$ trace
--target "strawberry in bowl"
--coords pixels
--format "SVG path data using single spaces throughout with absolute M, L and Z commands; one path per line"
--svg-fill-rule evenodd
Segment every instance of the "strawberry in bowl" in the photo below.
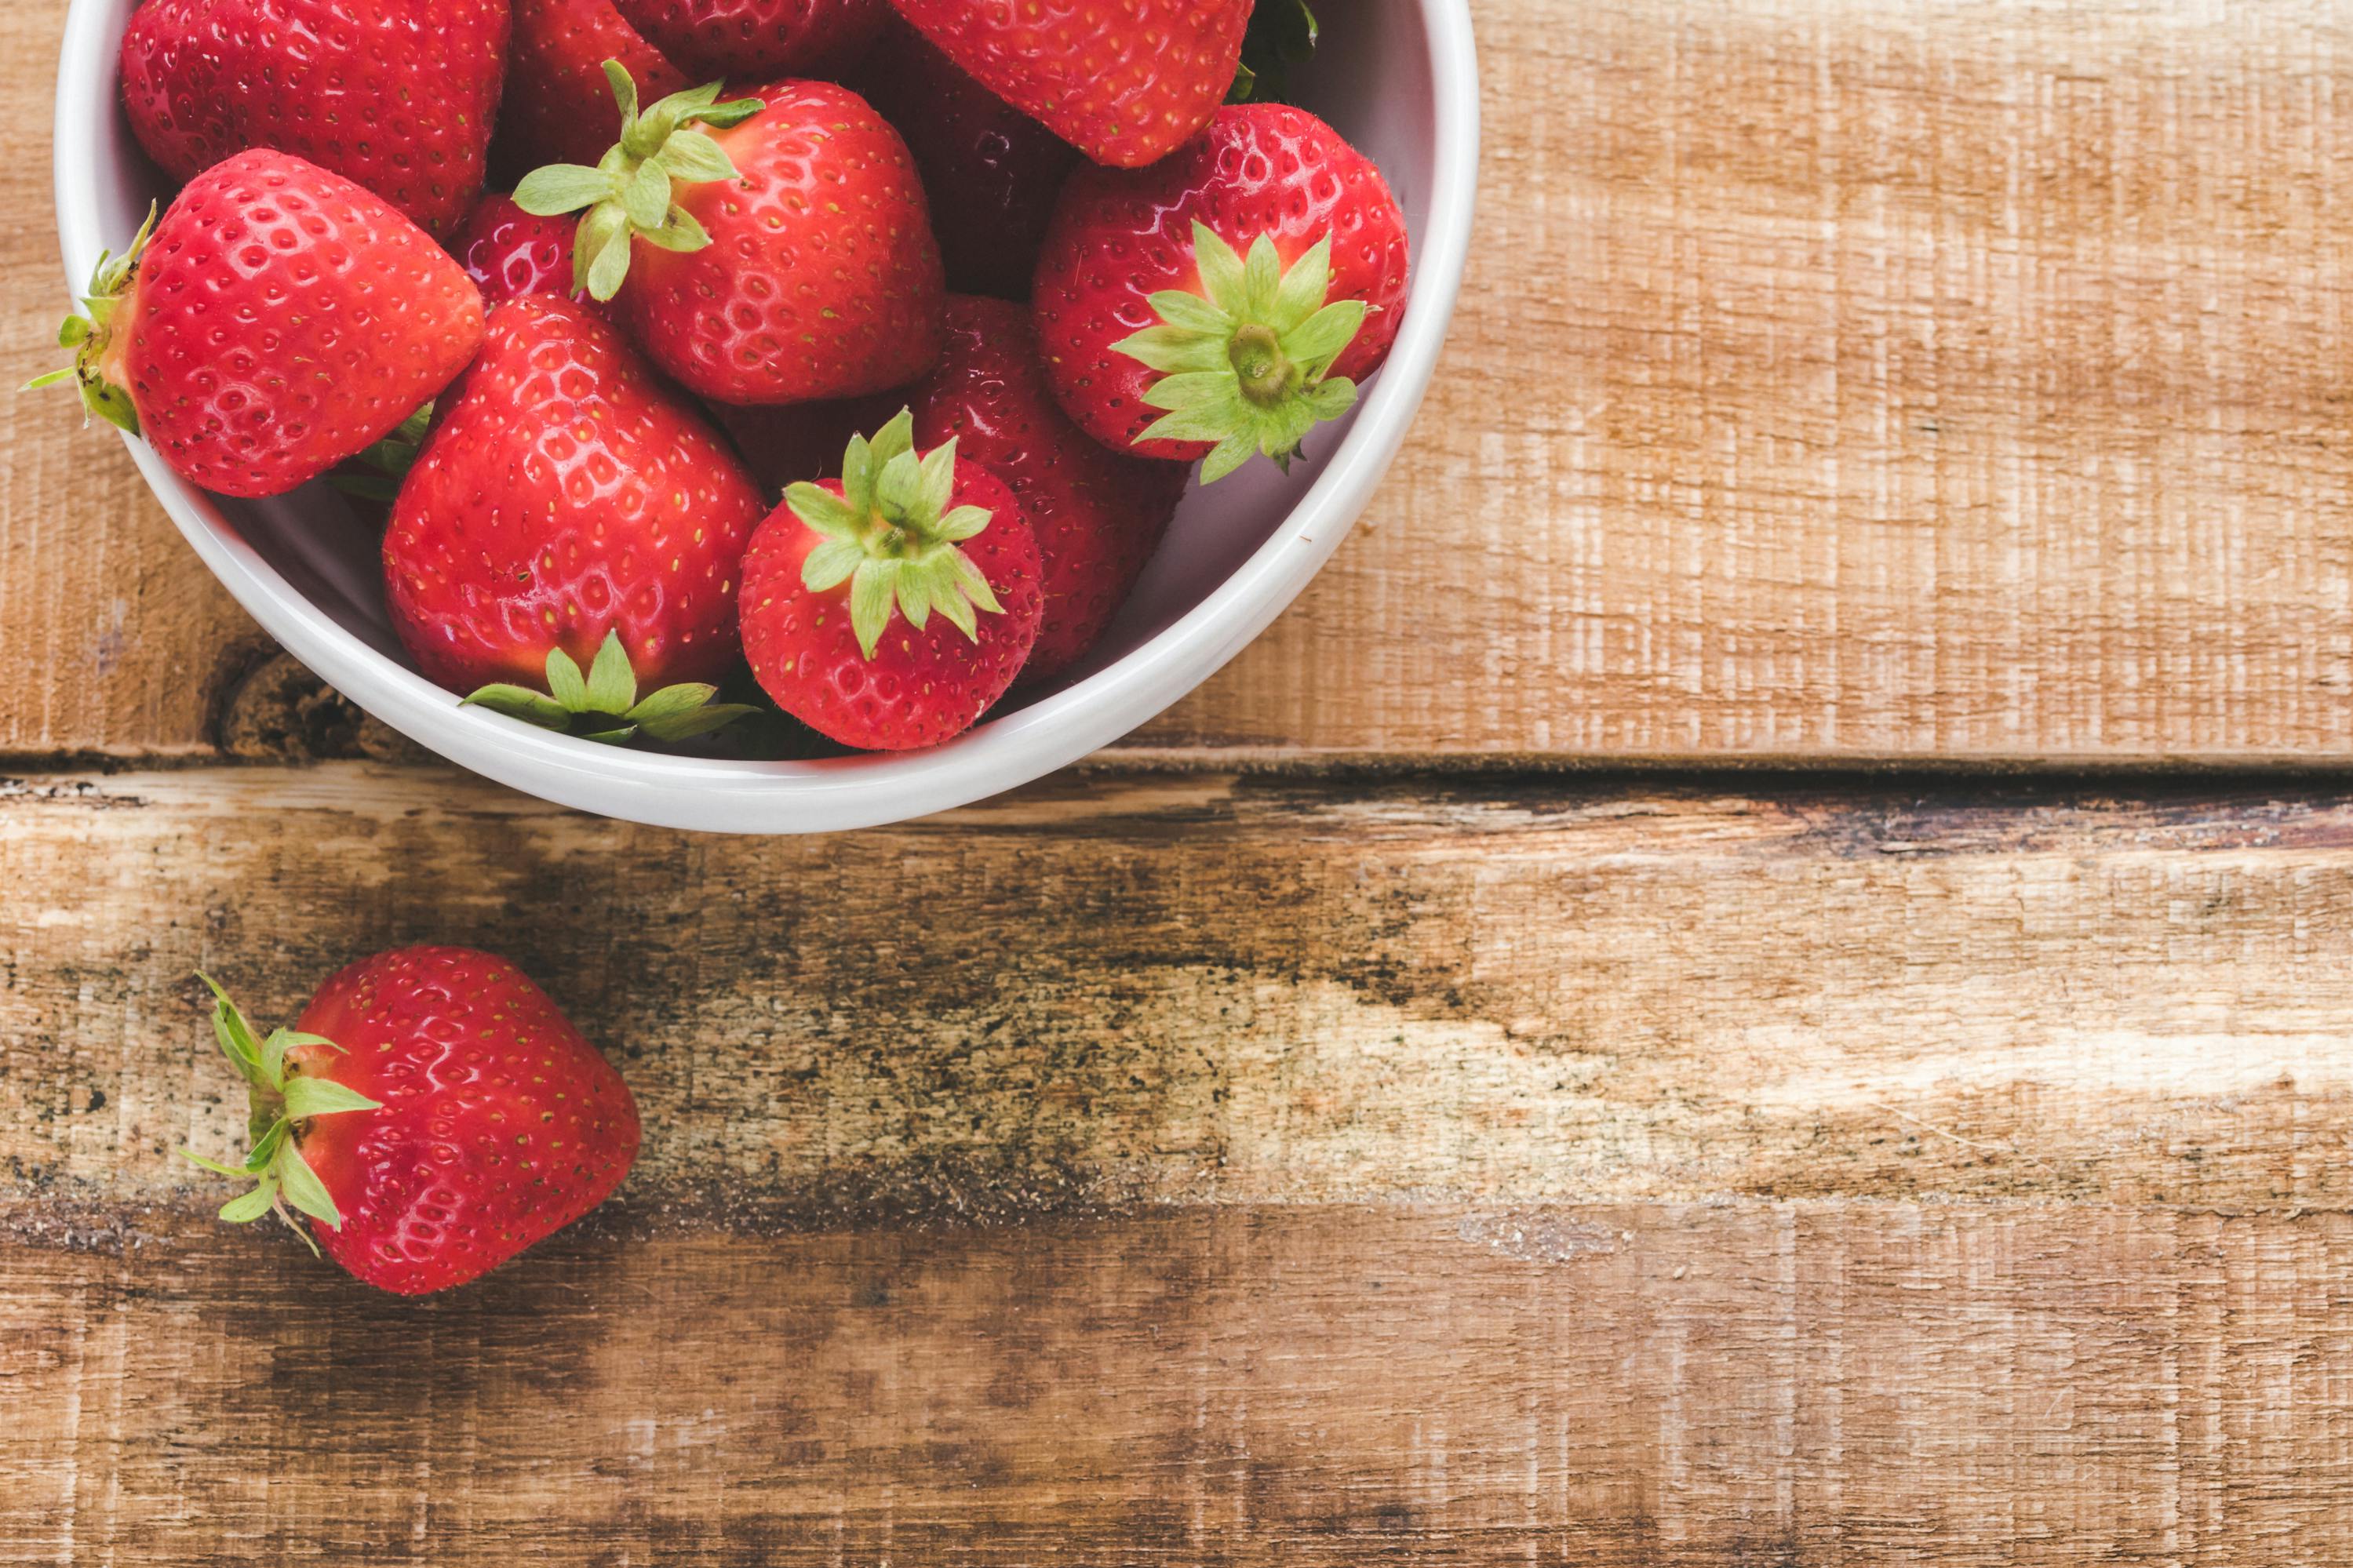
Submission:
M 292 321 L 236 377 L 226 341 L 184 351 L 171 373 L 239 401 L 175 426 L 197 396 L 143 396 L 128 362 L 163 341 L 135 327 L 167 273 L 153 247 L 111 268 L 70 336 L 89 406 L 142 428 L 132 452 L 196 552 L 287 648 L 364 709 L 458 763 L 554 800 L 637 820 L 739 831 L 817 831 L 899 819 L 992 795 L 1082 756 L 1164 709 L 1248 643 L 1337 548 L 1398 446 L 1432 372 L 1468 246 L 1475 153 L 1476 80 L 1461 0 L 1328 15 L 1315 58 L 1258 49 L 1240 24 L 1296 8 L 1121 0 L 1053 27 L 868 0 L 514 0 L 489 163 L 521 205 L 477 196 L 470 163 L 451 187 L 477 205 L 420 226 L 392 174 L 346 176 L 407 230 L 372 221 L 358 256 L 411 256 L 404 280 L 367 286 L 368 318 L 416 323 L 432 353 L 314 367 Z M 805 439 L 850 405 L 870 441 L 904 406 L 916 457 L 956 444 L 951 498 L 936 518 L 873 498 L 905 550 L 880 633 L 819 651 L 762 629 L 756 610 L 794 595 L 858 595 L 858 574 L 809 584 L 822 542 L 759 476 L 849 490 L 845 439 Z M 76 0 L 58 93 L 59 226 L 81 287 L 146 212 L 216 176 L 158 167 L 135 152 L 121 109 L 131 0 Z M 840 755 L 766 742 L 818 705 L 798 683 L 812 668 L 876 675 L 933 637 L 957 698 L 904 729 L 832 723 Z M 580 318 L 533 349 L 563 397 L 617 422 L 565 428 L 527 384 L 499 321 L 522 307 Z M 987 590 L 936 601 L 929 568 L 945 544 L 963 553 Z M 337 489 L 357 458 L 395 519 L 381 531 Z M 912 89 L 878 51 L 920 38 L 936 90 Z M 1254 171 L 1253 153 L 1300 156 L 1303 187 Z M 1182 208 L 1150 232 L 1132 220 L 1143 191 Z M 288 257 L 282 289 L 321 288 L 317 258 Z M 945 538 L 946 518 L 971 508 L 993 520 L 978 536 Z M 603 395 L 610 365 L 648 365 L 628 396 Z M 241 155 L 306 159 L 299 148 L 254 146 Z M 748 704 L 766 716 L 706 731 Z

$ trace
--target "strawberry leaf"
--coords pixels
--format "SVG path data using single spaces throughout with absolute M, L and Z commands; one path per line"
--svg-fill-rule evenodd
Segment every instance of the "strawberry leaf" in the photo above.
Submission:
M 608 629 L 585 677 L 571 654 L 561 648 L 550 649 L 545 664 L 549 689 L 543 693 L 503 682 L 484 687 L 463 700 L 461 705 L 480 706 L 508 717 L 589 742 L 619 745 L 639 737 L 664 742 L 687 739 L 712 731 L 755 710 L 735 705 L 714 705 L 717 688 L 702 683 L 681 683 L 662 688 L 640 700 L 637 677 L 617 629 Z

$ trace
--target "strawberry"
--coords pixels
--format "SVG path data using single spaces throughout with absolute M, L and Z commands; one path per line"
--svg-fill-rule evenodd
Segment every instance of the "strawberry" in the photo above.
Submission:
M 460 947 L 417 947 L 379 954 L 347 966 L 319 989 L 295 1026 L 259 1039 L 242 1013 L 213 982 L 215 1037 L 248 1085 L 251 1152 L 241 1167 L 185 1154 L 203 1168 L 258 1184 L 221 1209 L 222 1218 L 247 1223 L 272 1211 L 364 1283 L 402 1295 L 445 1290 L 477 1278 L 597 1207 L 628 1173 L 641 1142 L 638 1112 L 625 1081 L 539 988 L 508 960 Z
M 1221 478 L 1258 451 L 1286 466 L 1315 423 L 1344 414 L 1356 400 L 1355 380 L 1377 369 L 1392 345 L 1408 287 L 1408 239 L 1401 213 L 1377 168 L 1313 114 L 1285 106 L 1255 103 L 1225 107 L 1199 137 L 1147 171 L 1081 170 L 1065 187 L 1041 254 L 1032 301 L 1041 351 L 1056 396 L 1074 422 L 1115 448 L 1170 458 L 1204 458 L 1204 482 Z
M 741 600 L 744 649 L 759 683 L 786 711 L 837 742 L 865 749 L 911 750 L 947 740 L 973 724 L 1011 685 L 1037 638 L 1042 608 L 1037 545 L 1009 489 L 983 468 L 958 460 L 955 440 L 919 456 L 913 448 L 912 416 L 902 411 L 869 440 L 851 437 L 839 480 L 792 485 L 784 504 L 762 524 L 746 556 Z
M 951 289 L 1026 300 L 1039 250 L 1060 186 L 1081 157 L 1073 148 L 967 75 L 901 18 L 892 15 L 881 43 L 849 81 L 904 137 L 923 181 Z
M 766 506 L 752 481 L 697 410 L 659 379 L 619 333 L 576 303 L 543 294 L 507 301 L 491 310 L 482 354 L 438 405 L 435 425 L 400 490 L 383 551 L 393 626 L 427 677 L 456 690 L 547 677 L 554 701 L 524 702 L 500 689 L 477 694 L 491 706 L 558 729 L 573 713 L 624 714 L 634 706 L 636 679 L 689 683 L 664 705 L 701 694 L 732 668 L 736 652 L 734 593 L 741 556 Z M 619 669 L 601 682 L 583 683 L 577 672 L 615 632 L 626 649 Z M 594 726 L 596 739 L 621 739 L 617 722 Z M 619 707 L 594 705 L 595 697 L 627 690 Z
M 872 44 L 888 8 L 886 0 L 614 0 L 619 11 L 645 38 L 692 78 L 752 80 L 778 76 L 828 77 L 856 62 Z
M 1101 164 L 1136 168 L 1155 163 L 1200 131 L 1234 85 L 1252 0 L 1033 0 L 1021 5 L 976 4 L 974 0 L 892 0 L 899 13 L 967 74 Z
M 565 163 L 533 172 L 516 190 L 518 205 L 543 216 L 586 208 L 576 252 L 580 280 L 596 300 L 617 299 L 635 335 L 656 363 L 691 391 L 723 404 L 771 405 L 854 395 L 898 384 L 927 370 L 941 346 L 944 281 L 919 180 L 900 136 L 855 93 L 820 81 L 781 81 L 722 104 L 717 83 L 664 100 L 639 115 L 634 85 L 617 63 L 607 68 L 623 125 L 621 142 L 594 168 Z
M 199 488 L 250 499 L 286 493 L 372 447 L 441 390 L 468 363 L 483 339 L 483 302 L 465 273 L 423 231 L 382 199 L 348 180 L 284 153 L 258 150 L 237 154 L 192 181 L 158 222 L 152 216 L 121 258 L 100 258 L 85 315 L 69 319 L 59 342 L 78 351 L 75 369 L 41 378 L 35 386 L 78 379 L 87 409 L 134 435 L 144 434 L 170 467 Z
M 1184 464 L 1113 453 L 1072 425 L 1050 397 L 1025 309 L 994 298 L 949 296 L 948 341 L 940 363 L 929 375 L 897 393 L 841 403 L 779 409 L 721 410 L 721 419 L 763 481 L 788 482 L 830 472 L 849 435 L 879 423 L 893 405 L 910 407 L 914 441 L 927 447 L 956 442 L 960 460 L 979 465 L 1007 483 L 1037 542 L 1044 601 L 1039 634 L 1020 677 L 1025 685 L 1050 679 L 1092 648 L 1126 598 L 1165 532 L 1190 477 Z
M 180 183 L 247 149 L 268 148 L 296 155 L 372 190 L 437 236 L 453 229 L 483 184 L 487 150 L 500 103 L 510 32 L 509 0 L 150 0 L 132 16 L 119 54 L 123 99 L 133 132 L 153 159 Z
M 536 216 L 522 210 L 508 195 L 484 194 L 449 242 L 448 248 L 479 288 L 488 306 L 526 295 L 547 294 L 572 298 L 609 320 L 609 308 L 575 290 L 571 250 L 576 225 L 565 219 Z
M 501 168 L 518 173 L 557 162 L 595 163 L 611 144 L 609 98 L 603 61 L 616 58 L 649 92 L 664 96 L 688 87 L 688 78 L 624 18 L 611 0 L 514 0 L 514 33 L 504 113 L 499 130 L 498 161 Z

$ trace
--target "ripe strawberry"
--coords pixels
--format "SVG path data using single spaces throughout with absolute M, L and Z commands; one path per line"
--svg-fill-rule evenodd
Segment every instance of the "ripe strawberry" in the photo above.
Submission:
M 749 81 L 778 76 L 827 77 L 855 63 L 872 44 L 888 7 L 885 0 L 615 0 L 619 11 L 644 37 L 692 78 Z
M 1041 562 L 1042 616 L 1038 639 L 1019 677 L 1024 685 L 1052 678 L 1092 648 L 1125 600 L 1166 531 L 1190 475 L 1187 465 L 1113 452 L 1073 426 L 1054 403 L 1039 362 L 1028 313 L 1021 306 L 987 297 L 949 296 L 948 341 L 940 363 L 929 375 L 897 393 L 840 403 L 777 409 L 721 410 L 721 420 L 764 483 L 814 479 L 838 466 L 844 441 L 860 428 L 872 428 L 897 405 L 911 409 L 914 441 L 927 448 L 956 441 L 960 460 L 978 465 L 1007 483 L 1035 538 Z
M 273 1212 L 363 1282 L 402 1295 L 428 1294 L 472 1280 L 598 1206 L 628 1173 L 641 1142 L 638 1110 L 626 1083 L 539 988 L 508 960 L 459 947 L 417 947 L 383 953 L 348 966 L 320 988 L 296 1026 L 261 1039 L 218 986 L 213 1021 L 216 1039 L 248 1084 L 252 1151 L 241 1168 L 187 1155 L 204 1168 L 258 1184 L 221 1210 L 222 1218 L 243 1223 Z M 293 1219 L 290 1206 L 312 1221 L 307 1229 Z
M 983 468 L 958 460 L 954 440 L 920 457 L 913 448 L 912 416 L 902 412 L 869 440 L 851 438 L 839 480 L 796 484 L 755 535 L 745 559 L 742 604 L 744 646 L 759 683 L 786 711 L 839 742 L 868 749 L 911 750 L 947 740 L 973 724 L 1010 687 L 1037 638 L 1041 609 L 1038 548 L 1009 489 Z
M 688 78 L 622 16 L 612 0 L 514 0 L 514 37 L 496 163 L 512 174 L 556 162 L 595 163 L 611 144 L 610 97 L 603 62 L 616 58 L 649 92 L 664 96 L 688 87 Z
M 1285 465 L 1316 422 L 1337 417 L 1355 403 L 1355 380 L 1377 369 L 1393 343 L 1408 287 L 1408 240 L 1401 213 L 1377 169 L 1319 119 L 1295 108 L 1257 103 L 1223 108 L 1205 132 L 1160 163 L 1143 171 L 1081 170 L 1065 187 L 1040 258 L 1032 303 L 1042 353 L 1057 399 L 1076 423 L 1113 447 L 1168 458 L 1204 458 L 1203 481 L 1216 480 L 1259 451 Z
M 1028 300 L 1036 259 L 1061 184 L 1081 157 L 1070 145 L 967 75 L 902 19 L 892 15 L 878 47 L 848 82 L 902 133 L 921 175 L 951 290 Z
M 124 101 L 134 133 L 153 160 L 181 183 L 246 149 L 269 148 L 293 154 L 371 189 L 437 236 L 455 226 L 483 184 L 487 149 L 499 108 L 510 33 L 508 0 L 148 0 L 130 19 L 119 55 Z
M 484 329 L 481 298 L 463 272 L 425 233 L 380 198 L 344 178 L 279 152 L 242 153 L 196 177 L 157 223 L 152 216 L 123 258 L 100 260 L 84 316 L 69 319 L 59 342 L 78 351 L 75 369 L 41 378 L 35 386 L 78 379 L 87 409 L 134 435 L 144 434 L 166 462 L 191 483 L 217 493 L 251 498 L 286 493 L 372 447 L 448 384 L 479 348 Z
M 482 354 L 438 405 L 435 425 L 401 489 L 383 551 L 394 627 L 427 678 L 460 692 L 489 682 L 536 681 L 560 650 L 575 677 L 553 691 L 562 713 L 484 694 L 490 705 L 562 728 L 569 712 L 620 713 L 634 706 L 634 680 L 712 683 L 729 671 L 736 654 L 734 594 L 741 557 L 765 503 L 714 430 L 610 328 L 580 305 L 548 295 L 503 302 L 491 312 Z M 586 704 L 575 673 L 617 631 L 632 700 L 619 709 Z
M 1234 84 L 1252 0 L 1037 0 L 1023 5 L 975 4 L 973 0 L 892 0 L 897 10 L 966 73 L 1102 164 L 1135 168 L 1155 163 L 1203 128 Z
M 664 100 L 640 114 L 628 73 L 614 65 L 607 70 L 622 117 L 622 141 L 596 168 L 565 163 L 536 171 L 517 187 L 517 204 L 543 216 L 586 208 L 578 243 L 579 279 L 596 300 L 617 299 L 639 342 L 664 370 L 698 395 L 725 404 L 770 405 L 855 395 L 898 384 L 927 370 L 941 346 L 944 281 L 919 181 L 900 136 L 857 95 L 826 82 L 778 81 L 741 100 L 719 103 L 717 83 Z
M 538 216 L 523 212 L 508 195 L 483 195 L 449 243 L 448 248 L 478 287 L 488 306 L 527 295 L 543 294 L 572 298 L 610 321 L 610 308 L 575 291 L 572 251 L 576 225 L 565 218 Z

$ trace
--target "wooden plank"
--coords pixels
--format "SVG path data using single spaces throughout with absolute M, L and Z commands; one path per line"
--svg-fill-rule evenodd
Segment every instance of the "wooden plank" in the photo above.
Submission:
M 1479 1 L 1487 115 L 1481 242 L 1451 348 L 1419 430 L 1357 537 L 1295 610 L 1223 676 L 1132 743 L 1181 758 L 1293 757 L 2259 760 L 2342 756 L 2353 735 L 2353 463 L 2339 384 L 2352 353 L 2341 148 L 2353 144 L 2353 20 L 2329 0 L 2052 6 L 2013 0 Z M 49 402 L 0 401 L 0 752 L 199 752 L 259 642 L 140 493 L 124 459 Z M 0 171 L 11 377 L 45 364 L 56 270 L 41 159 Z M 61 0 L 16 0 L 0 13 L 0 78 L 17 145 L 40 146 Z
M 807 842 L 702 838 L 593 821 L 434 769 L 326 766 L 27 778 L 1 791 L 0 1189 L 112 1204 L 181 1201 L 206 1184 L 169 1152 L 229 1150 L 243 1120 L 202 1023 L 199 966 L 234 985 L 257 1015 L 284 1020 L 330 971 L 360 953 L 419 939 L 475 942 L 513 954 L 624 1064 L 652 1125 L 641 1190 L 818 1216 L 905 1207 L 996 1215 L 1129 1202 L 2002 1197 L 2288 1209 L 2353 1208 L 2353 799 L 2187 790 L 2140 795 L 1662 788 L 1632 795 L 1554 780 L 1483 780 L 1445 792 L 1198 775 L 1083 778 L 903 829 Z
M 338 1563 L 775 1565 L 853 1563 L 1491 1563 L 2274 1564 L 2346 1560 L 2353 1217 L 1837 1204 L 1522 1208 L 1196 1210 L 1000 1226 L 772 1235 L 705 1225 L 680 1233 L 607 1217 L 475 1288 L 421 1306 L 365 1294 L 277 1237 L 237 1237 L 194 1215 L 164 1215 L 81 1245 L 0 1247 L 0 1560 L 11 1564 Z

